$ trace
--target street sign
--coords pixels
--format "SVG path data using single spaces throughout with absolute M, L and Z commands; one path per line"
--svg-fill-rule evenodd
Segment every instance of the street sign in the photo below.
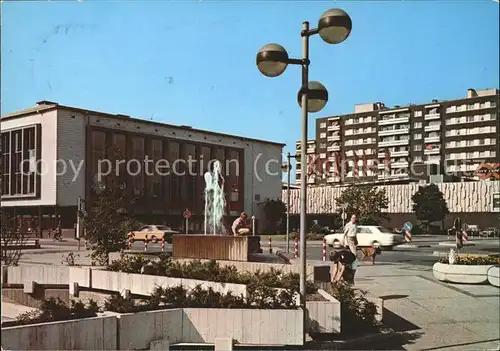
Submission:
M 408 222 L 406 222 L 405 224 L 404 222 L 403 229 L 405 231 L 411 231 L 412 227 L 413 229 L 412 223 Z
M 493 202 L 492 200 L 493 207 L 493 211 L 496 212 L 500 212 L 500 193 L 494 193 L 493 196 Z
M 191 212 L 187 209 L 183 212 L 183 216 L 185 219 L 189 219 L 192 215 Z

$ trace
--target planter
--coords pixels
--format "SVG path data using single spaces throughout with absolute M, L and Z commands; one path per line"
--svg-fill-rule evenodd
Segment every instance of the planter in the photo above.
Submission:
M 188 289 L 192 289 L 197 285 L 207 288 L 211 287 L 215 292 L 226 293 L 231 292 L 236 295 L 242 295 L 246 296 L 246 285 L 240 284 L 214 282 L 191 279 L 166 277 L 153 275 L 139 274 L 117 272 L 86 268 L 79 268 L 71 267 L 69 281 L 71 291 L 75 281 L 81 287 L 109 291 L 113 291 L 122 293 L 127 290 L 134 294 L 147 296 L 151 294 L 155 286 L 168 287 L 173 287 L 181 285 Z
M 492 285 L 496 287 L 500 287 L 500 267 L 498 266 L 494 266 L 488 269 L 487 276 L 488 282 Z
M 457 264 L 451 265 L 437 262 L 433 266 L 433 276 L 440 281 L 453 283 L 470 284 L 483 284 L 488 283 L 488 270 L 495 266 L 491 265 L 463 265 Z
M 324 301 L 306 301 L 307 319 L 306 326 L 309 333 L 315 333 L 319 334 L 328 333 L 340 333 L 341 327 L 341 305 L 339 301 L 323 290 L 319 289 L 318 293 L 324 297 Z
M 194 308 L 181 308 L 177 309 L 153 311 L 93 318 L 2 328 L 2 346 L 7 350 L 133 350 L 148 349 L 153 341 L 167 340 L 171 343 L 193 343 L 214 344 L 216 339 L 222 337 L 231 337 L 236 343 L 260 345 L 303 345 L 303 313 L 301 309 L 293 310 L 226 309 Z

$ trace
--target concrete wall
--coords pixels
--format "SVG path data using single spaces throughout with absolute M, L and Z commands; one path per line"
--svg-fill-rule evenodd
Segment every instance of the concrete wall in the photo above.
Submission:
M 108 317 L 100 317 L 70 321 L 56 322 L 23 326 L 4 328 L 1 331 L 1 344 L 3 349 L 8 350 L 114 350 L 118 349 L 117 340 L 117 335 L 118 319 L 114 316 Z
M 297 264 L 283 264 L 273 263 L 251 262 L 245 262 L 227 261 L 217 260 L 217 263 L 221 266 L 233 266 L 240 272 L 245 272 L 254 273 L 258 271 L 264 272 L 268 272 L 273 269 L 282 271 L 284 273 L 300 273 L 300 266 Z M 307 279 L 313 281 L 319 281 L 330 282 L 330 264 L 314 265 L 307 264 L 306 271 Z M 174 260 L 182 262 L 189 262 L 193 260 L 189 259 L 183 259 L 179 258 Z M 205 262 L 210 260 L 199 260 Z
M 51 111 L 43 112 L 31 115 L 25 117 L 1 121 L 1 130 L 4 131 L 30 125 L 41 124 L 41 136 L 42 140 L 41 147 L 41 159 L 44 161 L 45 169 L 42 169 L 43 174 L 41 177 L 41 195 L 39 199 L 18 200 L 6 201 L 1 205 L 8 206 L 23 206 L 56 205 L 56 171 L 54 166 L 57 158 L 56 147 L 57 124 L 56 111 Z
M 246 285 L 227 283 L 221 283 L 190 279 L 173 278 L 169 277 L 139 274 L 134 274 L 84 268 L 71 267 L 70 275 L 68 279 L 70 287 L 70 293 L 72 293 L 73 282 L 77 282 L 79 286 L 89 288 L 101 290 L 121 292 L 128 290 L 133 294 L 144 295 L 146 296 L 151 294 L 155 286 L 168 287 L 172 287 L 181 285 L 188 289 L 192 289 L 198 284 L 205 288 L 211 287 L 215 291 L 223 293 L 231 292 L 237 295 L 241 294 L 246 296 Z
M 19 266 L 11 266 L 7 267 L 7 284 L 25 284 L 33 281 L 39 284 L 60 285 L 67 285 L 69 281 L 69 266 L 63 266 L 39 265 L 26 264 Z
M 303 322 L 301 310 L 264 310 L 187 308 L 158 311 L 154 311 L 60 322 L 6 328 L 2 328 L 2 347 L 7 350 L 124 350 L 147 349 L 153 341 L 167 340 L 171 343 L 215 343 L 216 338 L 229 337 L 242 344 L 271 345 L 303 345 Z
M 437 184 L 443 194 L 451 213 L 484 213 L 493 212 L 493 194 L 500 192 L 500 181 L 479 181 L 477 182 L 443 183 Z M 307 212 L 310 214 L 327 214 L 336 213 L 342 211 L 336 205 L 335 199 L 339 197 L 342 192 L 342 188 L 330 186 L 308 187 L 308 205 Z M 381 186 L 378 187 L 386 190 L 389 201 L 389 206 L 386 212 L 399 214 L 402 213 L 412 213 L 412 195 L 418 190 L 419 184 L 415 183 L 410 184 Z M 292 214 L 299 214 L 299 203 L 300 189 L 290 189 L 290 210 Z M 283 190 L 283 198 L 286 199 L 286 190 Z
M 24 288 L 16 287 L 15 288 L 3 286 L 1 292 L 3 297 L 6 297 L 22 305 L 35 308 L 39 308 L 41 303 L 44 299 L 53 298 L 58 298 L 67 303 L 69 303 L 69 292 L 67 288 L 50 288 L 46 286 L 39 286 L 33 294 L 28 294 L 24 292 Z

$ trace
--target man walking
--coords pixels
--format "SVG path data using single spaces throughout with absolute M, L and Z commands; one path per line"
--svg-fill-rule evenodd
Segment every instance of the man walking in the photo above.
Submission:
M 350 222 L 347 223 L 344 228 L 344 246 L 348 247 L 351 252 L 355 255 L 356 255 L 357 238 L 357 226 L 356 222 L 357 218 L 355 214 L 352 214 Z

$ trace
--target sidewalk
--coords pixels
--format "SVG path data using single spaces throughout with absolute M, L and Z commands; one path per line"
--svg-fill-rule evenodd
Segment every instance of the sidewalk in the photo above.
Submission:
M 407 335 L 407 344 L 402 346 L 407 350 L 498 350 L 500 337 L 500 319 L 499 308 L 500 290 L 490 285 L 469 285 L 447 284 L 436 281 L 428 267 L 410 266 L 403 264 L 379 264 L 375 265 L 362 265 L 356 274 L 356 287 L 368 291 L 373 295 L 384 298 L 384 322 L 396 331 L 401 332 Z

